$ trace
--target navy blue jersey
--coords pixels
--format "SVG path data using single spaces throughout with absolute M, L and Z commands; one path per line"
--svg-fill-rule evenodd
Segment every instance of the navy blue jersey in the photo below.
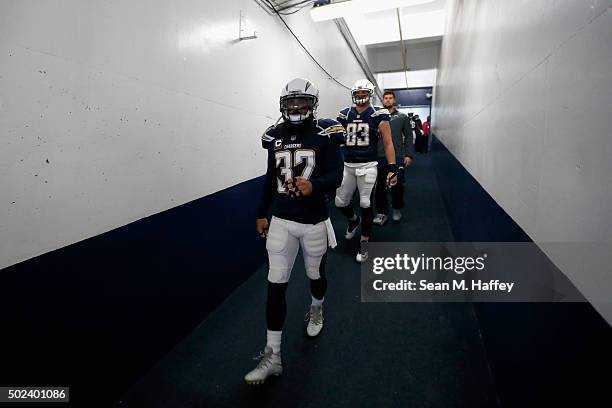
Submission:
M 409 119 L 412 131 L 415 132 L 416 132 L 417 126 L 416 120 L 415 120 L 414 116 L 409 116 Z
M 377 161 L 377 146 L 379 138 L 379 126 L 382 121 L 390 121 L 389 111 L 383 108 L 370 106 L 360 114 L 357 112 L 355 107 L 345 108 L 340 111 L 337 119 L 345 128 L 347 133 L 345 145 L 343 149 L 344 159 L 345 162 L 359 163 Z
M 323 221 L 329 217 L 328 199 L 341 184 L 343 173 L 343 162 L 340 148 L 345 142 L 345 129 L 337 122 L 330 119 L 317 119 L 306 127 L 296 127 L 284 123 L 268 128 L 262 137 L 262 146 L 268 150 L 268 162 L 264 188 L 258 212 L 258 218 L 264 218 L 270 211 L 273 216 L 301 223 L 314 224 Z M 313 191 L 310 196 L 291 197 L 284 184 L 286 180 L 299 176 L 306 178 L 312 183 Z

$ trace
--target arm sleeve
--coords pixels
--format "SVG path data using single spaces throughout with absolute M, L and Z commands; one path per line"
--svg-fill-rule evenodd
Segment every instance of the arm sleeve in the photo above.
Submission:
M 267 170 L 264 179 L 264 184 L 259 206 L 257 212 L 257 218 L 265 218 L 269 212 L 272 202 L 274 198 L 276 187 L 276 172 L 274 156 L 271 149 L 268 150 Z
M 323 158 L 323 166 L 324 166 L 322 174 L 318 177 L 311 179 L 313 190 L 313 194 L 326 195 L 324 194 L 333 193 L 340 186 L 343 176 L 344 165 L 339 142 L 337 141 L 330 140 L 330 142 L 325 150 L 325 154 Z
M 411 127 L 409 118 L 405 117 L 403 121 L 402 131 L 404 138 L 405 156 L 414 157 L 415 153 Z

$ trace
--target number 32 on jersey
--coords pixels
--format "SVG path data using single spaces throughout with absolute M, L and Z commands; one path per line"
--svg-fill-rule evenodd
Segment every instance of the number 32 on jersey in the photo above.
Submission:
M 294 167 L 297 167 L 300 163 L 305 162 L 305 166 L 300 176 L 306 179 L 310 179 L 315 166 L 315 154 L 314 150 L 306 149 L 298 149 L 293 152 L 286 150 L 275 152 L 276 164 L 277 169 L 280 169 L 280 174 L 285 178 L 282 182 L 278 177 L 277 179 L 278 187 L 277 188 L 279 193 L 287 193 L 287 190 L 283 183 L 294 177 L 293 172 Z
M 347 129 L 346 146 L 369 146 L 369 124 L 364 122 L 365 123 L 351 123 L 347 124 Z

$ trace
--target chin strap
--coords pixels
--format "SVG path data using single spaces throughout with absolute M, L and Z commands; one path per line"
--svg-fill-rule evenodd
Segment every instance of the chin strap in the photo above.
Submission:
M 284 122 L 286 125 L 288 130 L 301 134 L 305 132 L 312 124 L 314 122 L 314 118 L 311 116 L 309 116 L 301 122 L 299 123 L 293 123 L 287 120 Z
M 289 122 L 295 124 L 300 124 L 302 123 L 306 120 L 307 116 L 305 117 L 302 116 L 304 115 L 289 115 Z
M 314 113 L 313 111 L 309 111 L 306 115 L 295 115 L 287 114 L 287 116 L 286 117 L 283 113 L 283 118 L 289 123 L 291 124 L 298 125 L 302 124 L 306 122 L 311 118 L 314 118 Z M 303 118 L 301 119 L 292 121 L 291 118 L 293 116 L 298 117 Z

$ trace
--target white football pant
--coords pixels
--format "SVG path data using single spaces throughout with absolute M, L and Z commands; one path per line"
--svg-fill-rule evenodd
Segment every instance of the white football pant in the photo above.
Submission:
M 369 208 L 371 204 L 370 196 L 376 183 L 377 175 L 377 162 L 370 162 L 358 167 L 353 166 L 353 162 L 348 166 L 346 162 L 344 166 L 343 179 L 341 185 L 336 192 L 335 205 L 338 207 L 347 207 L 350 203 L 356 188 L 358 189 L 359 199 L 359 204 L 360 208 Z
M 309 278 L 315 280 L 320 279 L 320 271 L 321 261 L 327 250 L 328 242 L 328 229 L 325 221 L 314 224 L 304 224 L 272 216 L 266 242 L 266 248 L 268 252 L 269 266 L 268 281 L 274 283 L 285 283 L 289 281 L 290 276 L 300 245 L 302 249 L 306 273 Z

